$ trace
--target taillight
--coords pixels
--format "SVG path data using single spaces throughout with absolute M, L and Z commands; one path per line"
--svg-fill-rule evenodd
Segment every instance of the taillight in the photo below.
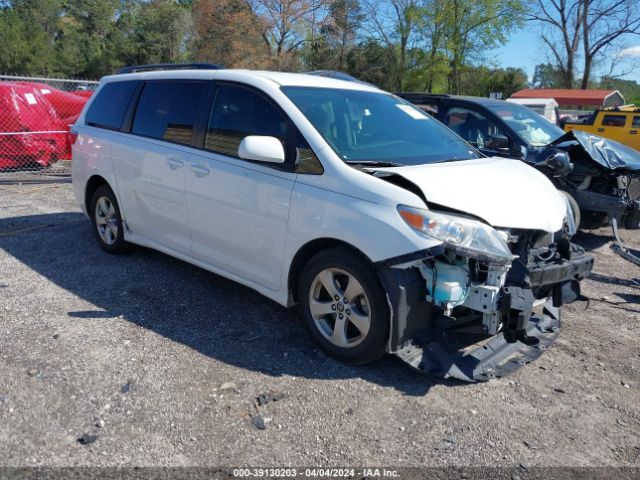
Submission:
M 78 136 L 77 132 L 71 131 L 69 133 L 69 140 L 71 145 L 74 145 L 78 137 Z

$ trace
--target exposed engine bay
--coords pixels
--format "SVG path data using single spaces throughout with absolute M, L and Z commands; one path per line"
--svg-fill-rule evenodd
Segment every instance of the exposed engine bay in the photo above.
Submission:
M 493 255 L 490 250 L 471 250 L 447 242 L 427 250 L 381 262 L 377 265 L 380 276 L 386 287 L 392 320 L 388 349 L 421 372 L 468 381 L 480 381 L 503 376 L 540 356 L 555 340 L 562 325 L 560 307 L 585 298 L 581 295 L 579 282 L 593 269 L 593 257 L 569 240 L 576 230 L 568 207 L 564 226 L 556 232 L 527 228 L 493 227 L 494 233 L 504 241 L 506 256 Z M 387 169 L 367 172 L 388 182 L 416 193 L 431 207 L 441 211 L 447 207 L 430 203 L 417 175 L 411 180 L 407 170 Z M 447 209 L 453 214 L 465 215 L 454 209 Z M 476 204 L 470 209 L 480 212 Z
M 568 240 L 565 234 L 530 231 L 508 232 L 514 257 L 513 263 L 494 263 L 469 257 L 444 247 L 421 253 L 421 259 L 392 259 L 379 266 L 380 275 L 387 286 L 398 285 L 390 290 L 389 300 L 393 319 L 388 349 L 417 369 L 426 373 L 469 381 L 480 381 L 505 375 L 536 358 L 553 343 L 562 325 L 559 307 L 581 299 L 579 281 L 589 273 L 593 266 L 593 258 Z

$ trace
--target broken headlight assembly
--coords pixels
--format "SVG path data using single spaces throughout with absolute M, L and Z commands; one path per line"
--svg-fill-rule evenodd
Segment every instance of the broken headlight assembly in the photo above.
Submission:
M 408 225 L 420 234 L 444 242 L 445 246 L 460 255 L 488 261 L 494 263 L 507 264 L 511 262 L 514 257 L 509 248 L 504 234 L 481 222 L 460 216 L 406 206 L 400 204 L 397 208 L 399 214 Z

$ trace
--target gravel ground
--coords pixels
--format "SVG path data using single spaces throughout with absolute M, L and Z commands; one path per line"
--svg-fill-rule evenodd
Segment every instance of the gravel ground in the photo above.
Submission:
M 420 375 L 391 356 L 365 367 L 348 367 L 326 357 L 313 346 L 296 314 L 237 284 L 157 252 L 140 248 L 127 256 L 109 256 L 99 250 L 86 219 L 73 202 L 70 183 L 0 184 L 0 458 L 0 466 L 136 465 L 141 466 L 342 466 L 346 465 L 439 466 L 449 465 L 490 466 L 636 466 L 640 464 L 640 351 L 637 344 L 640 331 L 640 268 L 618 257 L 609 249 L 610 235 L 606 228 L 575 238 L 596 256 L 594 275 L 583 283 L 584 293 L 592 299 L 587 311 L 583 302 L 565 308 L 565 326 L 557 343 L 538 360 L 506 378 L 480 384 L 464 384 Z M 640 245 L 638 232 L 624 232 L 631 244 Z

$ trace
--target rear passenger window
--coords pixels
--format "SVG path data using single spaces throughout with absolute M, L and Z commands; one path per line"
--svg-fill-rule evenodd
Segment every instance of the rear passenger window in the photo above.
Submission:
M 205 139 L 205 149 L 233 157 L 238 157 L 238 148 L 240 143 L 246 136 L 253 135 L 272 136 L 277 138 L 284 143 L 287 131 L 287 121 L 284 115 L 272 104 L 261 95 L 249 89 L 228 85 L 223 85 L 218 88 Z
M 85 116 L 85 121 L 87 125 L 117 130 L 121 128 L 124 118 L 134 94 L 140 82 L 138 81 L 121 81 L 108 83 L 101 88 L 96 97 L 92 102 Z
M 635 128 L 640 128 L 640 116 L 634 116 L 633 119 L 632 128 L 637 129 Z
M 626 116 L 622 115 L 605 115 L 602 121 L 602 125 L 605 126 L 624 127 L 626 120 Z
M 190 81 L 159 81 L 146 83 L 139 100 L 132 128 L 132 133 L 143 136 L 188 145 L 191 141 L 198 109 L 202 102 L 206 88 L 206 82 Z

